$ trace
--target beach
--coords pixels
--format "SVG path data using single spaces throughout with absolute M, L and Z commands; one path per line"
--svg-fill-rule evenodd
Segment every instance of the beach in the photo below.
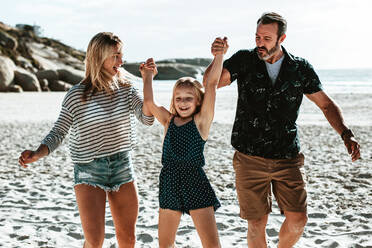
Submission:
M 35 149 L 51 128 L 58 115 L 64 93 L 0 93 L 0 247 L 82 247 L 83 235 L 73 189 L 73 168 L 67 147 L 68 139 L 52 154 L 24 169 L 19 166 L 17 160 L 23 149 Z M 299 248 L 308 247 L 372 247 L 372 148 L 372 93 L 334 93 L 329 94 L 341 108 L 346 122 L 353 131 L 361 146 L 362 158 L 353 164 L 340 137 L 330 126 L 321 112 L 316 106 L 304 97 L 298 122 L 302 152 L 305 156 L 305 170 L 307 175 L 308 209 L 309 219 L 303 235 L 295 247 Z M 223 89 L 218 91 L 215 117 L 205 150 L 206 165 L 205 171 L 222 205 L 215 213 L 222 247 L 247 247 L 246 242 L 247 222 L 239 218 L 239 207 L 236 194 L 232 158 L 234 151 L 230 144 L 230 138 L 236 103 L 236 91 Z M 139 215 L 137 225 L 137 247 L 157 247 L 158 189 L 158 179 L 161 167 L 163 127 L 156 121 L 153 126 L 147 127 L 139 124 L 137 129 L 138 145 L 133 152 L 133 161 L 137 176 L 139 200 Z M 190 216 L 183 215 L 176 238 L 176 247 L 202 247 Z M 273 211 L 270 215 L 267 227 L 269 247 L 276 247 L 280 225 L 284 219 L 273 199 Z M 107 202 L 105 247 L 117 247 L 113 223 Z M 155 93 L 157 100 L 168 107 L 171 91 L 163 90 Z

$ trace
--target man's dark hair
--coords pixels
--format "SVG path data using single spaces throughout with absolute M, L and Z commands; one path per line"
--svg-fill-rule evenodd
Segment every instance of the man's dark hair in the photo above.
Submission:
M 287 27 L 287 21 L 280 15 L 274 12 L 266 12 L 262 14 L 262 16 L 258 19 L 257 24 L 257 25 L 262 24 L 266 24 L 277 23 L 278 25 L 278 39 L 284 34 L 286 33 Z

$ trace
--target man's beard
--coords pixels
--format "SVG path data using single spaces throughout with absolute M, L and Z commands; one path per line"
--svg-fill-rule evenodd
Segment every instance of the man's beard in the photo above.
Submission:
M 262 47 L 258 47 L 256 48 L 259 49 L 258 48 L 263 49 L 266 51 L 266 55 L 262 56 L 260 54 L 258 50 L 257 51 L 257 54 L 259 58 L 260 59 L 264 61 L 266 61 L 272 57 L 274 53 L 275 54 L 280 48 L 280 46 L 278 42 L 279 41 L 277 41 L 274 47 L 269 50 L 267 50 L 267 48 L 263 46 Z

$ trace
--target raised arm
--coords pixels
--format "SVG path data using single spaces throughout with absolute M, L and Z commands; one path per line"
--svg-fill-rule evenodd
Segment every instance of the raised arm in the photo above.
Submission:
M 317 92 L 312 94 L 306 94 L 306 96 L 318 106 L 322 111 L 324 115 L 330 124 L 337 133 L 341 135 L 348 152 L 350 155 L 353 162 L 360 158 L 360 147 L 358 143 L 353 136 L 348 130 L 349 130 L 345 124 L 340 109 L 332 99 L 328 97 L 326 93 L 322 91 Z
M 221 53 L 225 54 L 227 51 L 229 46 L 228 45 L 228 41 L 226 37 L 222 38 L 216 38 L 212 44 L 211 48 L 211 52 L 214 57 L 217 53 Z M 220 88 L 229 85 L 231 82 L 231 78 L 230 73 L 227 69 L 223 68 L 221 73 L 220 74 L 218 82 L 217 88 Z M 215 62 L 216 58 L 215 56 L 211 63 L 207 68 L 204 73 L 203 78 L 203 82 L 204 88 L 206 85 L 206 80 L 208 77 L 212 67 L 214 67 L 213 66 Z
M 207 76 L 204 80 L 205 86 L 204 84 L 205 90 L 204 99 L 201 108 L 200 112 L 195 116 L 195 121 L 197 125 L 202 138 L 206 140 L 208 136 L 210 127 L 213 120 L 214 114 L 215 103 L 217 86 L 219 82 L 220 77 L 222 70 L 224 50 L 216 51 L 214 61 L 210 66 L 210 70 Z
M 144 103 L 145 104 L 147 108 L 163 126 L 166 126 L 171 115 L 171 113 L 165 108 L 164 107 L 157 104 L 154 99 L 153 92 L 152 81 L 153 83 L 153 78 L 157 73 L 156 65 L 153 59 L 149 58 L 146 62 L 141 64 L 139 69 L 141 73 L 144 85 L 143 87 Z

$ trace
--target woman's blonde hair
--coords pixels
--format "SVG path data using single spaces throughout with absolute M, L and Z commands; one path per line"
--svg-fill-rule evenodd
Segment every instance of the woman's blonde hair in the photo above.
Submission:
M 114 91 L 112 87 L 119 84 L 129 85 L 129 82 L 119 70 L 118 74 L 113 78 L 103 67 L 104 61 L 109 57 L 113 55 L 114 49 L 121 48 L 123 44 L 119 37 L 110 32 L 100 32 L 93 37 L 90 41 L 87 49 L 85 61 L 85 77 L 82 81 L 85 85 L 83 96 L 83 100 L 85 100 L 90 92 L 92 95 L 98 91 L 104 91 L 110 94 Z
M 178 116 L 174 103 L 175 97 L 175 93 L 176 89 L 181 88 L 191 88 L 197 100 L 197 105 L 196 109 L 194 113 L 195 114 L 199 112 L 202 104 L 203 103 L 204 93 L 203 87 L 201 83 L 196 80 L 195 78 L 189 77 L 182 77 L 177 80 L 173 88 L 173 92 L 170 107 L 170 111 L 172 115 Z

